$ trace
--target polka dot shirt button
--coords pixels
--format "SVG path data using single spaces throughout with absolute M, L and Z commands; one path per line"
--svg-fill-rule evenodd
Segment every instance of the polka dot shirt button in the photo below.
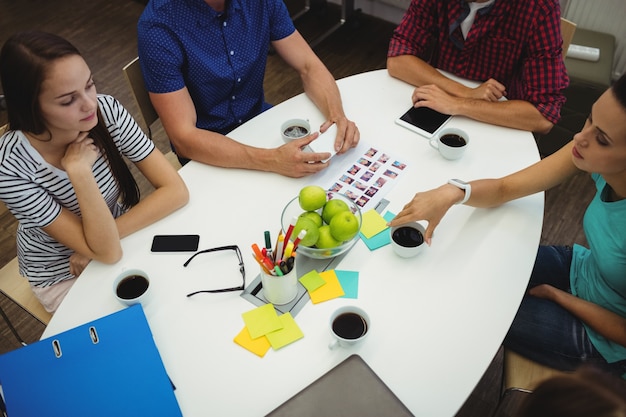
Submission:
M 231 56 L 234 55 L 234 51 L 231 50 L 230 53 Z

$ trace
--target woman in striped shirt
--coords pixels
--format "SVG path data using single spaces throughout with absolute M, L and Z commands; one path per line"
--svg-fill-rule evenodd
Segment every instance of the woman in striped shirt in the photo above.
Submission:
M 120 239 L 164 217 L 188 202 L 188 190 L 176 171 L 143 133 L 131 116 L 113 96 L 97 95 L 91 71 L 77 49 L 64 39 L 52 34 L 33 31 L 17 33 L 7 40 L 0 53 L 0 76 L 7 104 L 9 129 L 0 141 L 0 198 L 19 221 L 17 233 L 17 247 L 20 273 L 28 279 L 34 292 L 48 311 L 54 312 L 62 299 L 89 261 L 93 259 L 106 263 L 116 263 L 122 256 Z M 153 193 L 140 201 L 138 186 L 121 155 L 131 160 L 156 189 Z

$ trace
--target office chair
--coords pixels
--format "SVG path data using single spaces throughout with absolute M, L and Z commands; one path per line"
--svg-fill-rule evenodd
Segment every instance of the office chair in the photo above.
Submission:
M 145 123 L 147 124 L 148 136 L 152 139 L 151 125 L 159 119 L 159 117 L 150 100 L 148 92 L 145 86 L 144 81 L 139 62 L 138 56 L 125 66 L 123 68 L 123 72 L 130 87 L 134 98 L 138 106 Z

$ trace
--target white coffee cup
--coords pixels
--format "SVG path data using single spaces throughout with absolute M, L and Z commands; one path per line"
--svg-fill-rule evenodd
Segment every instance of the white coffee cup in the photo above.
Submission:
M 417 222 L 411 222 L 404 224 L 395 226 L 390 229 L 391 245 L 394 252 L 399 256 L 407 258 L 415 256 L 427 247 L 424 240 L 425 230 L 424 226 Z
M 371 331 L 371 322 L 368 314 L 360 308 L 355 306 L 345 306 L 338 309 L 331 315 L 329 323 L 331 335 L 333 339 L 329 345 L 329 349 L 333 349 L 337 347 L 350 347 L 364 340 Z
M 438 150 L 442 157 L 446 159 L 453 160 L 458 159 L 463 156 L 469 144 L 469 135 L 464 131 L 460 129 L 452 127 L 442 129 L 438 135 L 430 139 L 430 145 L 434 148 Z
M 295 139 L 299 139 L 305 137 L 311 133 L 311 129 L 310 124 L 308 120 L 295 118 L 285 121 L 281 126 L 281 136 L 284 142 L 287 143 Z
M 149 298 L 150 290 L 150 280 L 148 275 L 145 271 L 138 269 L 127 269 L 118 275 L 114 281 L 113 288 L 115 296 L 121 303 L 129 306 L 137 303 L 146 304 Z

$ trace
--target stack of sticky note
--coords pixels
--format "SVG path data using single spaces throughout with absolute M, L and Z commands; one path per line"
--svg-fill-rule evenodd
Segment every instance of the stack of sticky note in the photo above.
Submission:
M 388 211 L 382 217 L 376 210 L 372 209 L 362 214 L 362 224 L 360 234 L 362 240 L 371 251 L 375 250 L 390 243 L 390 238 L 387 223 L 395 217 L 395 214 Z
M 288 312 L 279 316 L 272 304 L 266 304 L 242 314 L 245 326 L 238 335 L 234 338 L 234 342 L 262 358 L 270 348 L 277 350 L 300 339 L 304 336 L 291 314 Z M 354 271 L 330 270 L 319 273 L 314 270 L 302 276 L 299 280 L 309 293 L 311 300 L 314 304 L 340 297 L 349 298 L 358 298 L 358 272 Z
M 315 270 L 313 270 L 298 279 L 307 290 L 313 304 L 314 304 L 340 297 L 349 298 L 357 298 L 358 294 L 358 272 L 354 271 L 350 271 L 330 270 L 319 273 Z
M 265 355 L 271 346 L 276 351 L 277 350 L 287 345 L 300 339 L 304 336 L 302 332 L 289 312 L 283 314 L 279 316 L 274 308 L 273 304 L 267 304 L 249 311 L 242 314 L 245 326 L 239 334 L 235 337 L 234 342 L 261 357 Z

